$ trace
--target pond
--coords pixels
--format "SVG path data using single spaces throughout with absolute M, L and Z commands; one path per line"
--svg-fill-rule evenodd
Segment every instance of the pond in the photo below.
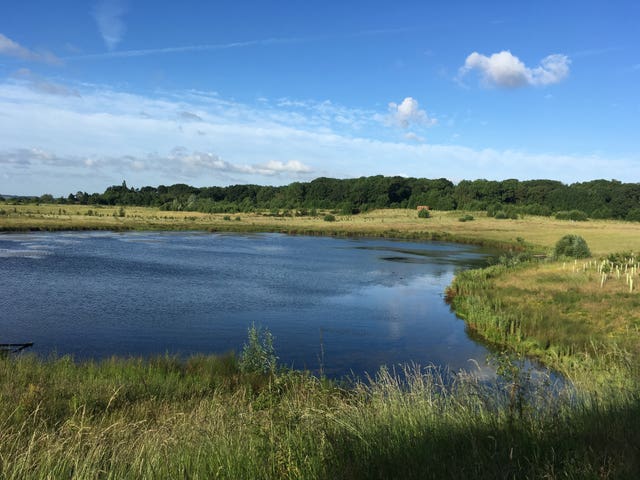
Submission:
M 37 233 L 0 235 L 0 343 L 35 342 L 32 351 L 45 356 L 49 354 L 72 354 L 76 359 L 165 354 L 221 353 L 241 350 L 251 323 L 270 329 L 281 364 L 323 372 L 332 377 L 376 372 L 381 365 L 392 366 L 412 362 L 492 374 L 483 366 L 489 351 L 467 335 L 464 322 L 455 316 L 443 300 L 444 291 L 458 269 L 485 265 L 491 252 L 472 246 L 446 243 L 294 236 L 275 234 L 217 234 L 196 232 L 90 233 Z

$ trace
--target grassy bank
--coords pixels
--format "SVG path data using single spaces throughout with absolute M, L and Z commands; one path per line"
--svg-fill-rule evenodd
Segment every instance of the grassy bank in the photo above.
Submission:
M 243 373 L 234 357 L 195 357 L 184 362 L 167 356 L 148 360 L 117 359 L 77 364 L 67 358 L 45 361 L 27 357 L 0 359 L 0 478 L 273 478 L 634 478 L 640 471 L 640 421 L 638 392 L 621 391 L 604 399 L 591 395 L 576 397 L 565 392 L 551 399 L 547 389 L 538 390 L 519 374 L 503 385 L 486 386 L 464 376 L 448 384 L 434 370 L 408 370 L 404 383 L 383 370 L 371 384 L 359 384 L 346 389 L 299 372 Z
M 480 270 L 467 271 L 459 273 L 447 293 L 455 311 L 465 319 L 469 328 L 491 342 L 534 356 L 571 378 L 583 389 L 598 390 L 605 387 L 634 387 L 640 379 L 640 292 L 637 286 L 640 282 L 636 271 L 633 275 L 636 287 L 626 281 L 625 274 L 610 273 L 606 278 L 597 269 L 598 261 L 589 260 L 537 262 L 510 267 L 499 265 Z

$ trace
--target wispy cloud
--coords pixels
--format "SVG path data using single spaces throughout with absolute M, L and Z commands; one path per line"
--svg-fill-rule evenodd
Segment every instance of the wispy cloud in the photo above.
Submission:
M 94 7 L 92 12 L 97 24 L 101 35 L 109 51 L 113 51 L 123 38 L 126 28 L 122 18 L 127 10 L 125 4 L 122 0 L 100 0 Z
M 297 160 L 284 162 L 276 160 L 251 165 L 227 162 L 215 153 L 198 151 L 190 151 L 184 147 L 175 147 L 164 155 L 153 153 L 138 156 L 134 155 L 118 155 L 120 156 L 60 154 L 38 148 L 20 148 L 0 151 L 0 165 L 14 170 L 34 172 L 45 167 L 63 171 L 69 169 L 89 169 L 95 172 L 107 169 L 114 169 L 125 172 L 130 171 L 138 172 L 156 170 L 162 171 L 167 177 L 176 176 L 193 180 L 200 176 L 210 174 L 233 174 L 241 177 L 256 175 L 270 177 L 284 175 L 308 175 L 313 173 L 312 168 Z
M 324 35 L 300 37 L 276 37 L 223 43 L 209 44 L 203 44 L 179 46 L 171 46 L 159 48 L 115 51 L 111 48 L 109 52 L 91 54 L 77 55 L 66 57 L 67 60 L 93 60 L 115 58 L 124 58 L 157 55 L 213 51 L 245 48 L 254 47 L 264 47 L 289 44 L 319 42 L 331 40 L 386 35 L 390 35 L 407 31 L 407 29 L 377 29 L 339 35 Z
M 56 185 L 56 195 L 78 190 L 101 191 L 108 185 L 122 182 L 123 177 L 133 185 L 157 185 L 183 182 L 201 186 L 240 183 L 281 184 L 320 176 L 345 177 L 379 174 L 393 175 L 401 171 L 413 176 L 433 178 L 446 177 L 455 180 L 479 178 L 551 178 L 570 182 L 592 179 L 594 171 L 624 172 L 623 182 L 640 178 L 640 158 L 606 158 L 596 155 L 537 153 L 528 151 L 472 148 L 463 145 L 427 143 L 411 128 L 397 141 L 388 140 L 380 123 L 381 135 L 377 135 L 371 113 L 325 102 L 265 99 L 254 104 L 243 104 L 202 92 L 165 92 L 161 97 L 137 95 L 88 85 L 78 87 L 81 96 L 50 95 L 19 81 L 0 83 L 0 193 L 42 194 Z M 352 128 L 338 120 L 337 112 L 367 128 Z M 196 112 L 202 121 L 184 122 L 180 112 Z
M 39 92 L 51 95 L 57 95 L 66 97 L 71 96 L 80 96 L 77 90 L 68 87 L 62 84 L 51 81 L 40 76 L 25 68 L 15 71 L 14 77 L 21 80 L 32 89 Z
M 198 115 L 194 113 L 187 111 L 183 111 L 179 113 L 179 117 L 184 120 L 189 121 L 194 121 L 201 122 L 203 119 Z
M 502 51 L 488 56 L 474 52 L 468 56 L 464 64 L 459 70 L 459 78 L 463 77 L 470 72 L 474 70 L 478 71 L 484 86 L 493 86 L 503 88 L 516 88 L 526 86 L 544 86 L 558 83 L 565 79 L 569 74 L 570 59 L 565 55 L 559 54 L 553 54 L 542 59 L 539 66 L 532 68 L 527 67 L 520 59 L 509 51 Z
M 404 138 L 410 141 L 421 143 L 425 142 L 425 138 L 413 132 L 407 132 L 404 136 Z
M 60 64 L 61 60 L 50 52 L 37 52 L 27 48 L 12 40 L 0 32 L 0 55 L 5 55 L 21 59 L 26 61 L 41 62 L 52 64 Z
M 623 47 L 602 47 L 600 48 L 595 48 L 582 50 L 574 52 L 574 53 L 570 55 L 574 58 L 580 58 L 597 56 L 604 55 L 614 52 L 623 50 Z

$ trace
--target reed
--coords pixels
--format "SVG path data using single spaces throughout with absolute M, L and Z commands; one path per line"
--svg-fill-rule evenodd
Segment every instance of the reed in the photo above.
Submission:
M 607 395 L 581 394 L 571 389 L 560 389 L 550 397 L 548 388 L 518 374 L 489 384 L 469 375 L 413 366 L 382 370 L 369 380 L 345 386 L 298 372 L 279 370 L 274 373 L 242 373 L 234 356 L 181 359 L 166 357 L 75 363 L 69 357 L 45 360 L 27 356 L 0 360 L 0 478 L 305 478 L 635 478 L 640 471 L 640 394 L 627 390 Z M 516 377 L 523 392 L 520 407 L 514 408 L 513 383 Z

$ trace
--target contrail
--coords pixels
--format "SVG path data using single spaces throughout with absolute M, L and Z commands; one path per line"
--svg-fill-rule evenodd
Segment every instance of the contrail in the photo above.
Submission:
M 338 35 L 330 35 L 306 37 L 273 38 L 226 43 L 214 44 L 206 44 L 145 49 L 115 51 L 92 54 L 77 55 L 65 57 L 62 59 L 71 61 L 78 60 L 84 60 L 137 57 L 143 56 L 204 51 L 211 51 L 244 48 L 256 46 L 266 46 L 282 44 L 305 43 L 347 38 L 355 38 L 365 36 L 370 36 L 400 33 L 410 31 L 404 28 L 402 29 L 383 29 L 362 31 L 350 34 Z

